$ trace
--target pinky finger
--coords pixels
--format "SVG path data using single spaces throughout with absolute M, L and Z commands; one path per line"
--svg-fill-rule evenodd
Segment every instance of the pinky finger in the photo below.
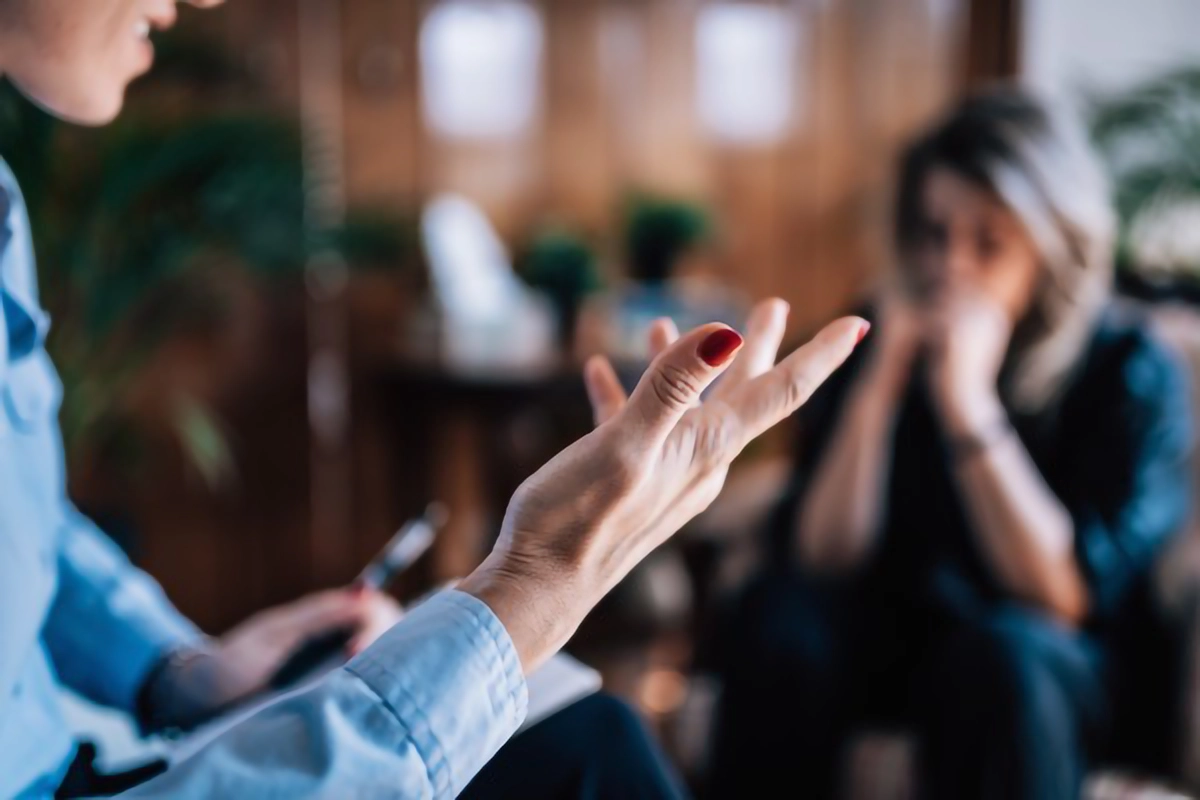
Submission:
M 744 437 L 743 446 L 796 411 L 848 357 L 869 330 L 869 323 L 859 318 L 844 318 L 828 325 L 811 341 L 786 358 L 772 370 L 735 389 L 727 400 L 740 418 Z

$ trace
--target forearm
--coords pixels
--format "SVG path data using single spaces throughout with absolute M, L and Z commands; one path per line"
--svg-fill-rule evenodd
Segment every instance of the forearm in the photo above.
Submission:
M 894 425 L 898 378 L 886 375 L 886 380 L 867 380 L 852 393 L 850 403 L 830 441 L 828 450 L 817 466 L 811 487 L 798 508 L 795 530 L 796 551 L 805 565 L 825 569 L 845 568 L 857 563 L 867 551 L 880 526 L 885 504 L 885 491 L 891 467 L 891 436 Z
M 1013 431 L 992 431 L 993 440 L 970 452 L 960 454 L 954 469 L 973 526 L 998 578 L 1016 595 L 1041 607 L 1069 623 L 1080 622 L 1088 607 L 1087 589 L 1074 553 L 1074 530 L 1070 514 L 1043 479 L 1027 450 Z M 990 409 L 992 425 L 1003 424 L 1003 411 L 998 402 Z M 959 421 L 960 431 L 973 425 Z M 984 409 L 976 405 L 982 421 Z M 984 423 L 978 422 L 975 429 L 981 430 Z

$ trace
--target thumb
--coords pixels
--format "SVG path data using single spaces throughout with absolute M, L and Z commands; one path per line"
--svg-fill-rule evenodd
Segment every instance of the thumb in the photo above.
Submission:
M 732 361 L 734 356 L 743 344 L 742 336 L 724 324 L 712 323 L 696 329 L 677 341 L 658 356 L 640 380 L 629 401 L 626 411 L 644 425 L 650 435 L 667 436 L 686 412 L 699 401 L 702 393 Z

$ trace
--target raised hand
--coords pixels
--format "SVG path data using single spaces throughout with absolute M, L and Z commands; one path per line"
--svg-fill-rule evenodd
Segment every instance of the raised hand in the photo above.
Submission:
M 940 296 L 926 317 L 926 338 L 929 355 L 929 380 L 933 395 L 952 434 L 971 435 L 1003 418 L 1004 413 L 998 398 L 997 381 L 1011 339 L 1012 327 L 1005 310 L 978 292 L 956 291 Z
M 563 451 L 522 485 L 511 501 L 495 551 L 459 588 L 487 602 L 508 629 L 528 671 L 563 644 L 592 606 L 641 560 L 714 500 L 719 492 L 730 464 L 749 442 L 799 408 L 852 351 L 868 327 L 860 318 L 838 320 L 777 366 L 773 366 L 786 314 L 786 305 L 774 300 L 759 307 L 751 319 L 746 340 L 723 324 L 706 325 L 669 344 L 671 330 L 659 331 L 663 348 L 628 400 L 605 361 L 591 361 L 585 373 L 599 424 L 593 432 Z M 728 378 L 702 403 L 703 391 L 724 373 Z

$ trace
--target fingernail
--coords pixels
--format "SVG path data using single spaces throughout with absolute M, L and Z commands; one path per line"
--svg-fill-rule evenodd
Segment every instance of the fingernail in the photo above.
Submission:
M 700 358 L 711 367 L 718 367 L 726 363 L 730 358 L 741 346 L 743 342 L 743 338 L 737 331 L 727 328 L 716 331 L 707 336 L 700 344 L 697 351 Z
M 367 592 L 367 587 L 365 583 L 357 580 L 351 585 L 350 589 L 351 593 L 357 598 L 363 597 Z
M 858 333 L 856 341 L 856 345 L 862 342 L 870 331 L 872 327 L 871 322 L 863 321 Z

